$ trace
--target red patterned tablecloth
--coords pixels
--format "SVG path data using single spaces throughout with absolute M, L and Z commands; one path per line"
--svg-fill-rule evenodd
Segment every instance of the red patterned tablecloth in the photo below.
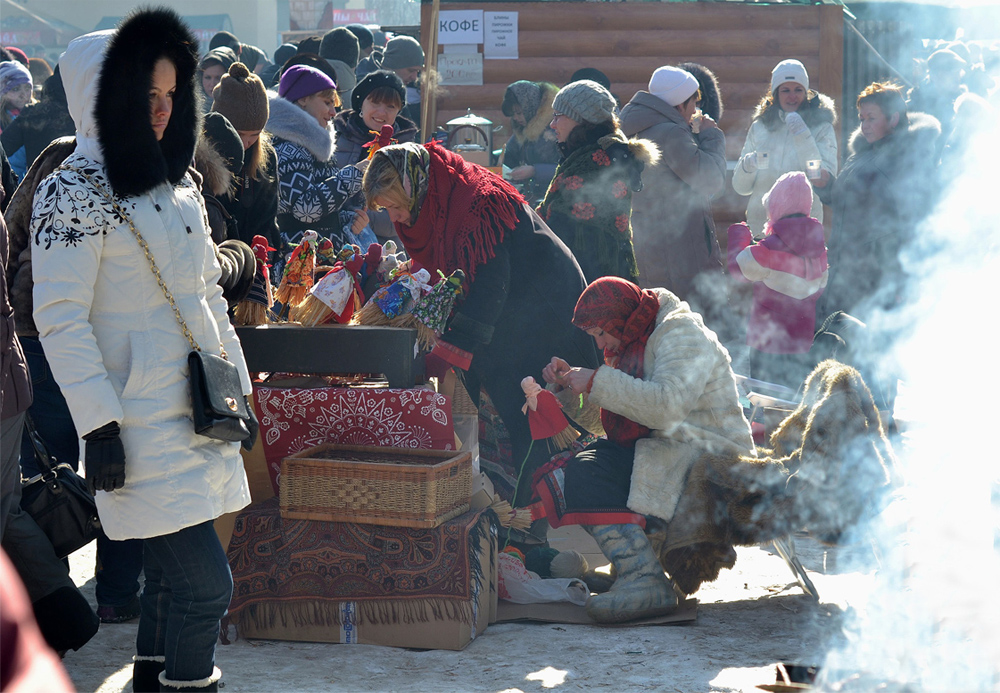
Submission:
M 450 450 L 456 448 L 450 398 L 425 389 L 358 389 L 338 387 L 302 389 L 258 387 L 254 392 L 256 413 L 260 423 L 261 438 L 272 484 L 278 494 L 281 460 L 291 454 L 324 443 Z

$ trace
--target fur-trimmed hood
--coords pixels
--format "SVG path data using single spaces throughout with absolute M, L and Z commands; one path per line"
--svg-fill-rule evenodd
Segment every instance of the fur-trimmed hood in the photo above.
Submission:
M 821 93 L 810 90 L 806 101 L 800 105 L 797 111 L 808 127 L 812 128 L 824 122 L 834 125 L 837 119 L 835 103 L 833 99 Z M 774 130 L 783 124 L 782 111 L 779 103 L 775 100 L 768 103 L 765 98 L 757 106 L 752 120 L 760 120 L 770 130 Z
M 629 138 L 619 131 L 610 135 L 606 135 L 598 140 L 598 145 L 607 150 L 614 145 L 626 145 L 634 158 L 645 166 L 654 166 L 659 162 L 661 154 L 658 145 L 651 140 L 640 138 Z
M 194 167 L 203 179 L 202 189 L 205 194 L 210 194 L 218 198 L 228 197 L 232 189 L 234 177 L 228 167 L 225 159 L 215 148 L 207 137 L 203 137 L 199 140 L 194 157 Z
M 512 129 L 514 139 L 521 144 L 539 139 L 549 127 L 554 113 L 552 106 L 553 100 L 559 89 L 556 85 L 544 82 L 539 82 L 541 100 L 538 109 L 522 130 Z
M 268 91 L 270 113 L 265 129 L 273 135 L 303 147 L 309 151 L 317 160 L 324 162 L 329 161 L 334 155 L 336 137 L 333 125 L 323 128 L 316 119 L 294 103 L 279 96 L 276 92 Z
M 113 31 L 95 32 L 73 40 L 60 62 L 69 110 L 77 127 L 78 152 L 104 163 L 109 181 L 115 192 L 124 195 L 142 194 L 167 181 L 176 184 L 183 178 L 192 159 L 200 128 L 200 109 L 194 77 L 198 58 L 198 41 L 175 11 L 164 8 L 138 11 L 130 15 Z M 158 142 L 151 126 L 148 96 L 154 65 L 162 57 L 170 59 L 177 70 L 177 84 L 171 117 L 162 139 Z
M 913 148 L 929 148 L 933 150 L 941 133 L 941 123 L 931 115 L 920 112 L 908 112 L 908 126 L 904 129 L 897 128 L 892 134 L 870 145 L 862 134 L 860 125 L 856 128 L 849 138 L 849 155 L 853 156 L 876 148 L 889 147 L 897 154 L 901 155 Z
M 701 93 L 701 100 L 699 106 L 702 112 L 717 122 L 721 120 L 724 111 L 724 107 L 720 88 L 715 74 L 708 68 L 698 63 L 686 62 L 678 65 L 677 67 L 686 71 L 693 75 L 698 82 Z

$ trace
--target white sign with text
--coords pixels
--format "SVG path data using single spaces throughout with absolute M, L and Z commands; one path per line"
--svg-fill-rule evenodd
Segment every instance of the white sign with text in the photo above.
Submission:
M 518 12 L 484 12 L 484 57 L 488 59 L 518 59 Z
M 483 55 L 479 53 L 449 53 L 439 53 L 437 68 L 441 78 L 441 85 L 474 85 L 479 86 L 483 84 Z
M 457 43 L 462 44 L 483 44 L 483 10 L 450 10 L 439 12 L 438 45 Z

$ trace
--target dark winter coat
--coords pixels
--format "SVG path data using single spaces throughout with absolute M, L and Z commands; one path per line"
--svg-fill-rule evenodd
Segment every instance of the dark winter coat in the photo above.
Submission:
M 277 219 L 279 203 L 279 189 L 277 167 L 277 156 L 273 149 L 268 149 L 263 161 L 263 178 L 250 178 L 247 173 L 247 163 L 235 180 L 235 195 L 219 197 L 219 200 L 235 221 L 239 240 L 251 245 L 254 235 L 264 236 L 274 248 L 278 248 L 276 244 L 279 240 Z
M 516 182 L 529 202 L 540 200 L 545 194 L 562 157 L 556 135 L 550 126 L 553 115 L 552 102 L 559 89 L 551 84 L 541 83 L 542 92 L 541 103 L 535 114 L 530 117 L 524 128 L 513 128 L 512 135 L 505 144 L 503 156 L 503 164 L 511 169 L 524 165 L 532 165 L 535 169 L 535 174 L 531 179 Z
M 871 144 L 862 136 L 860 126 L 851 136 L 849 148 L 851 154 L 837 178 L 823 188 L 817 189 L 822 200 L 833 208 L 833 226 L 828 244 L 830 279 L 818 309 L 820 320 L 836 310 L 843 310 L 865 321 L 863 315 L 874 306 L 890 307 L 898 302 L 905 276 L 900 259 L 900 251 L 910 241 L 916 225 L 928 213 L 938 186 L 935 175 L 937 142 L 941 131 L 937 119 L 922 113 L 908 113 L 909 125 Z M 866 308 L 859 304 L 868 299 L 875 302 Z
M 7 419 L 28 409 L 31 403 L 31 383 L 25 358 L 15 332 L 15 320 L 13 311 L 8 299 L 6 269 L 8 257 L 8 237 L 7 228 L 2 217 L 0 217 L 0 419 Z M 0 201 L 4 196 L 4 192 L 0 189 Z
M 297 244 L 304 230 L 314 230 L 322 237 L 329 238 L 338 249 L 345 241 L 340 223 L 339 212 L 344 203 L 361 189 L 361 171 L 353 166 L 338 168 L 334 158 L 335 134 L 332 127 L 324 128 L 312 116 L 295 104 L 269 91 L 270 115 L 265 129 L 272 134 L 276 153 L 279 189 L 278 217 L 279 239 L 282 245 Z M 280 250 L 288 249 L 274 244 Z
M 538 209 L 540 216 L 573 253 L 589 283 L 602 276 L 615 276 L 634 281 L 637 275 L 636 256 L 633 248 L 631 218 L 633 193 L 643 188 L 642 172 L 646 164 L 656 162 L 658 155 L 657 146 L 647 140 L 627 139 L 618 131 L 583 144 L 568 152 L 558 167 L 547 192 Z
M 695 298 L 706 293 L 700 288 L 696 292 L 695 281 L 702 274 L 708 275 L 712 284 L 723 281 L 722 261 L 711 208 L 711 197 L 723 189 L 726 175 L 725 137 L 721 129 L 713 128 L 694 134 L 675 107 L 647 92 L 640 90 L 623 109 L 621 117 L 622 129 L 627 136 L 640 136 L 655 142 L 661 152 L 660 164 L 647 172 L 643 189 L 634 199 L 633 210 L 636 255 L 639 262 L 639 284 L 645 288 L 664 287 L 702 313 L 706 305 Z
M 448 323 L 440 340 L 473 354 L 469 375 L 473 384 L 480 385 L 486 390 L 509 431 L 515 465 L 524 461 L 531 439 L 526 416 L 520 411 L 525 397 L 519 381 L 529 375 L 541 382 L 541 370 L 556 354 L 574 366 L 597 368 L 598 360 L 593 338 L 571 324 L 573 309 L 586 284 L 582 273 L 571 252 L 527 204 L 518 211 L 518 224 L 504 235 L 504 241 L 494 247 L 495 256 L 475 269 L 475 277 Z
M 75 125 L 69 112 L 61 80 L 57 75 L 46 80 L 45 92 L 41 101 L 23 109 L 18 117 L 5 129 L 0 137 L 5 151 L 10 155 L 23 147 L 25 151 L 26 168 L 30 166 L 40 153 L 54 140 L 61 137 L 74 135 Z
M 343 167 L 358 163 L 368 157 L 364 144 L 371 141 L 374 137 L 353 109 L 339 112 L 334 120 L 334 128 L 336 133 L 335 160 L 338 167 Z M 387 212 L 368 210 L 369 225 L 380 241 L 397 238 L 395 231 Z M 419 131 L 413 121 L 398 115 L 393 125 L 394 129 L 393 139 L 400 143 L 415 142 L 419 137 Z M 363 195 L 358 194 L 344 205 L 344 209 L 363 209 L 366 205 Z
M 771 232 L 760 243 L 752 244 L 751 229 L 745 224 L 735 224 L 729 228 L 728 252 L 729 270 L 735 276 L 753 283 L 753 303 L 748 322 L 746 344 L 764 353 L 779 354 L 804 353 L 810 350 L 815 330 L 816 304 L 828 280 L 827 254 L 823 226 L 815 218 L 800 216 L 784 218 L 772 224 Z

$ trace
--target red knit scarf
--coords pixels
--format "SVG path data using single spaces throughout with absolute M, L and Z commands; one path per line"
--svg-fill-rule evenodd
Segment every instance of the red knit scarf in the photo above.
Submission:
M 585 330 L 596 327 L 621 341 L 618 351 L 604 350 L 605 363 L 640 380 L 644 372 L 644 354 L 645 346 L 655 326 L 660 303 L 655 292 L 641 289 L 629 281 L 617 277 L 607 276 L 598 279 L 589 285 L 580 296 L 574 310 L 573 325 Z M 626 417 L 602 408 L 601 413 L 602 424 L 609 440 L 625 447 L 632 447 L 638 439 L 648 437 L 651 429 Z
M 396 230 L 410 256 L 437 277 L 437 269 L 449 276 L 455 269 L 463 269 L 470 284 L 474 278 L 476 268 L 495 256 L 494 246 L 502 242 L 506 231 L 513 229 L 517 223 L 517 212 L 526 201 L 511 184 L 484 168 L 466 161 L 460 156 L 433 142 L 424 145 L 429 153 L 428 190 L 413 226 L 396 223 Z

